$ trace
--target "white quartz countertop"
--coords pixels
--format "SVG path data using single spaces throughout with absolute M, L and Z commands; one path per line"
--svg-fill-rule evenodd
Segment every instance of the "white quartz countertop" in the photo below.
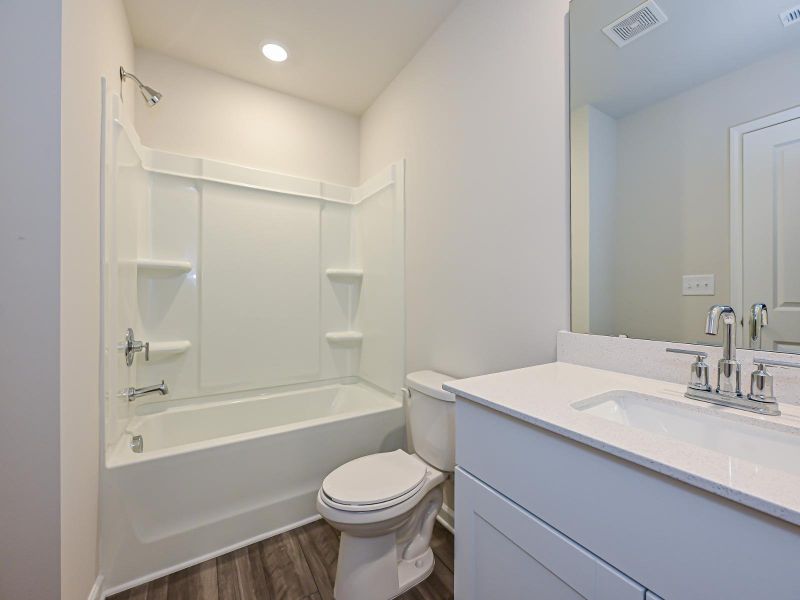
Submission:
M 508 415 L 754 509 L 800 526 L 800 477 L 669 437 L 611 421 L 576 409 L 572 404 L 597 395 L 617 390 L 637 392 L 685 405 L 694 411 L 701 411 L 739 421 L 745 420 L 773 430 L 800 435 L 800 407 L 782 404 L 780 417 L 763 416 L 686 399 L 683 385 L 565 363 L 556 362 L 507 372 L 448 382 L 443 388 L 457 395 Z

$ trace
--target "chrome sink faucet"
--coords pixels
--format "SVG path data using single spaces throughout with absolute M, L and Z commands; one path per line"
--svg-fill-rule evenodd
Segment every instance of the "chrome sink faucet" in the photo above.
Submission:
M 755 369 L 751 376 L 751 392 L 745 397 L 741 391 L 741 365 L 736 359 L 736 316 L 733 309 L 726 305 L 714 305 L 709 310 L 706 321 L 705 334 L 716 335 L 719 331 L 720 320 L 723 324 L 722 341 L 722 357 L 718 363 L 718 380 L 716 389 L 712 389 L 709 380 L 709 367 L 705 360 L 707 353 L 697 350 L 667 348 L 667 352 L 693 355 L 697 357 L 691 367 L 690 380 L 684 395 L 691 399 L 749 411 L 764 415 L 777 416 L 781 414 L 773 390 L 773 376 L 766 371 L 767 366 L 792 367 L 800 368 L 800 363 L 794 363 L 762 357 L 754 357 Z
M 768 307 L 762 303 L 752 304 L 750 318 L 750 349 L 761 350 L 762 344 L 762 329 L 768 325 Z
M 169 391 L 168 387 L 164 380 L 159 384 L 153 385 L 140 388 L 130 387 L 122 391 L 120 395 L 127 398 L 129 402 L 134 400 L 138 397 L 153 393 L 159 393 L 162 395 L 167 395 Z
M 723 395 L 735 397 L 742 397 L 741 386 L 741 365 L 736 359 L 736 316 L 733 308 L 726 305 L 713 305 L 709 310 L 706 322 L 705 331 L 706 335 L 716 335 L 719 330 L 719 322 L 723 321 L 722 346 L 723 355 L 718 364 L 718 384 L 715 392 Z

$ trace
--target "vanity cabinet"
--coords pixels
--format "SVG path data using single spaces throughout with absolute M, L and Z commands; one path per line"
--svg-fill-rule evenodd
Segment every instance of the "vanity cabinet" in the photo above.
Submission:
M 456 597 L 460 600 L 585 598 L 589 599 L 706 600 L 723 597 L 727 600 L 800 600 L 800 527 L 704 491 L 559 434 L 459 395 L 456 406 L 456 498 Z
M 459 506 L 457 527 L 460 538 L 469 542 L 459 546 L 457 596 L 461 600 L 485 600 L 490 598 L 560 600 L 645 600 L 644 588 L 523 509 L 459 468 L 456 479 Z

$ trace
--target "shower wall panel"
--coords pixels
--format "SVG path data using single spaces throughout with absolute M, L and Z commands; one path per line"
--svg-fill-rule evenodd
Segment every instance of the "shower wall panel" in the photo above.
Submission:
M 395 164 L 356 189 L 142 147 L 135 130 L 121 120 L 118 98 L 113 98 L 109 136 L 106 199 L 105 275 L 104 288 L 106 312 L 105 338 L 106 448 L 113 446 L 124 432 L 127 420 L 153 403 L 170 404 L 238 398 L 242 392 L 262 394 L 280 387 L 362 379 L 399 397 L 404 375 L 404 327 L 403 268 L 404 246 L 403 163 Z M 127 367 L 120 346 L 127 328 L 133 328 L 136 339 L 150 344 L 149 361 L 141 351 Z M 131 403 L 119 392 L 127 388 L 150 385 L 166 381 L 170 394 L 141 396 Z
M 207 182 L 203 187 L 201 207 L 200 266 L 200 385 L 205 392 L 263 388 L 318 379 L 320 369 L 320 202 L 316 200 Z
M 358 201 L 353 210 L 353 250 L 355 262 L 362 266 L 363 276 L 358 309 L 355 313 L 355 327 L 363 336 L 359 373 L 360 377 L 391 393 L 403 387 L 405 322 L 404 307 L 404 223 L 403 164 L 397 163 L 359 188 Z
M 163 273 L 142 271 L 139 280 L 138 308 L 141 326 L 137 332 L 139 338 L 150 342 L 153 349 L 149 361 L 144 361 L 141 356 L 137 357 L 139 386 L 166 380 L 173 396 L 196 393 L 198 385 L 198 363 L 196 354 L 190 350 L 199 347 L 199 307 L 197 266 L 199 262 L 199 231 L 201 184 L 197 180 L 158 173 L 148 173 L 149 186 L 139 241 L 139 256 L 148 259 L 178 258 L 192 265 L 192 271 L 177 276 L 169 271 Z M 158 350 L 160 344 L 172 340 L 181 340 L 189 343 L 190 352 L 167 354 Z

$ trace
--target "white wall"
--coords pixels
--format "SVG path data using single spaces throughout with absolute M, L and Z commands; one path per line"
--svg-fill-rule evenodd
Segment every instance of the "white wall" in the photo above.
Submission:
M 614 334 L 615 306 L 614 281 L 606 275 L 613 267 L 616 256 L 617 216 L 612 209 L 616 200 L 617 152 L 616 120 L 593 107 L 589 107 L 589 127 L 590 155 L 592 159 L 589 164 L 590 192 L 589 210 L 590 214 L 590 321 L 593 332 L 603 335 Z
M 59 598 L 59 240 L 61 56 L 61 1 L 4 0 L 0 5 L 0 75 L 4 93 L 0 94 L 0 296 L 0 508 L 0 598 L 22 600 Z
M 586 105 L 572 111 L 570 117 L 570 148 L 571 164 L 570 173 L 571 183 L 570 187 L 571 205 L 571 331 L 585 333 L 590 332 L 590 203 L 591 199 L 590 188 L 590 106 Z
M 61 181 L 62 199 L 61 224 L 61 511 L 61 599 L 86 599 L 94 582 L 98 567 L 98 490 L 100 415 L 99 379 L 100 353 L 100 190 L 101 75 L 107 76 L 110 89 L 118 89 L 120 64 L 133 71 L 133 45 L 121 0 L 63 0 Z
M 618 120 L 617 124 L 618 144 L 616 228 L 613 276 L 617 293 L 615 304 L 617 331 L 634 337 L 688 342 L 705 341 L 702 329 L 706 312 L 711 303 L 730 303 L 729 208 L 729 127 L 798 105 L 800 97 L 800 79 L 786 75 L 800 70 L 800 51 L 794 50 L 754 64 Z M 716 296 L 681 296 L 681 275 L 706 273 L 716 274 Z
M 571 113 L 571 144 L 572 288 L 572 331 L 605 335 L 614 334 L 614 282 L 608 274 L 613 270 L 615 245 L 616 167 L 617 157 L 616 120 L 590 105 L 585 105 Z
M 359 121 L 353 115 L 255 85 L 144 49 L 136 48 L 136 75 L 164 95 L 164 100 L 154 108 L 136 100 L 136 129 L 144 144 L 154 148 L 345 185 L 357 185 L 359 172 Z M 125 102 L 131 102 L 136 91 L 132 84 L 125 92 Z
M 459 377 L 550 361 L 555 357 L 556 330 L 569 324 L 569 300 L 565 32 L 566 0 L 464 0 L 361 119 L 361 173 L 364 177 L 393 161 L 406 157 L 407 369 L 433 368 Z

